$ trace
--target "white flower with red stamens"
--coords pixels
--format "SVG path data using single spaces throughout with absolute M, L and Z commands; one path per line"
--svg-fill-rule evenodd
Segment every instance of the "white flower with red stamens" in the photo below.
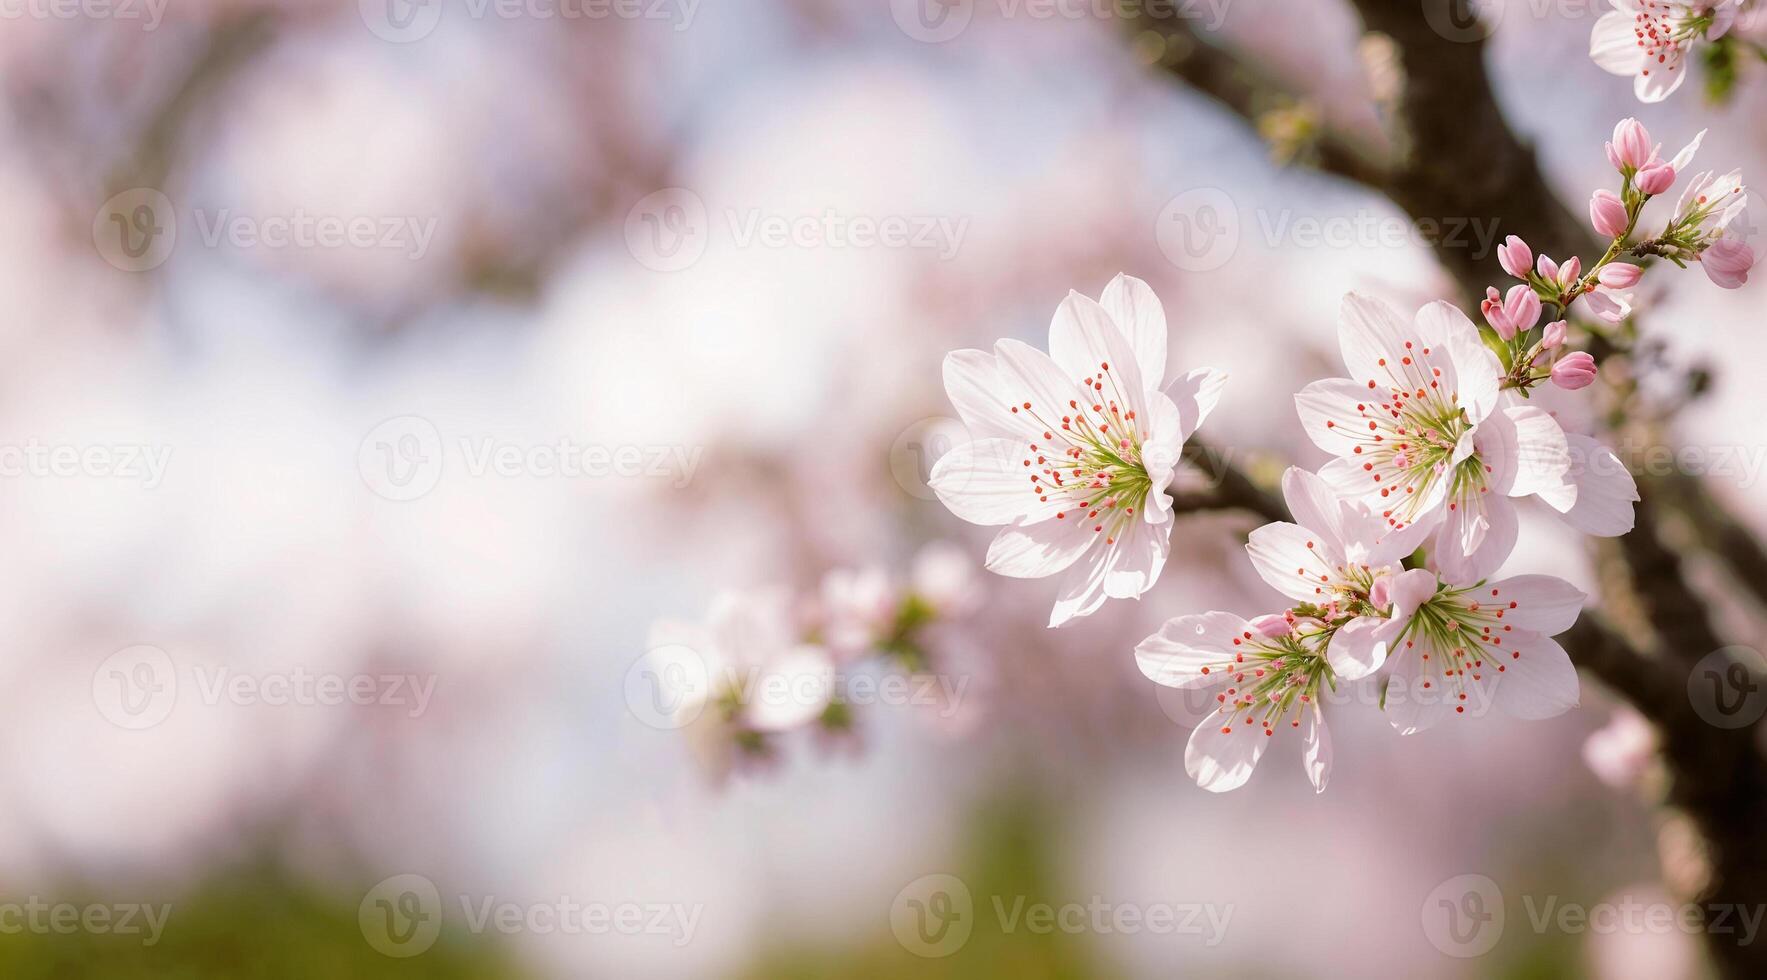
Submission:
M 1562 488 L 1570 463 L 1565 434 L 1550 414 L 1530 406 L 1502 406 L 1499 397 L 1500 363 L 1462 312 L 1442 301 L 1425 306 L 1409 325 L 1384 303 L 1353 293 L 1345 297 L 1340 316 L 1340 347 L 1352 377 L 1312 383 L 1294 398 L 1301 421 L 1314 444 L 1338 456 L 1319 473 L 1338 494 L 1363 502 L 1382 519 L 1388 535 L 1423 525 L 1438 528 L 1430 553 L 1448 581 L 1472 582 L 1492 574 L 1513 549 L 1518 528 L 1514 505 L 1506 498 Z
M 1355 679 L 1378 669 L 1387 656 L 1388 643 L 1404 623 L 1388 619 L 1388 581 L 1401 570 L 1396 563 L 1415 548 L 1428 526 L 1411 524 L 1404 532 L 1389 533 L 1384 521 L 1363 503 L 1340 499 L 1320 477 L 1299 468 L 1290 468 L 1283 477 L 1284 496 L 1296 523 L 1275 522 L 1252 531 L 1246 548 L 1257 572 L 1269 585 L 1333 625 L 1320 643 L 1336 676 Z
M 1701 0 L 1689 3 L 1666 0 L 1610 0 L 1615 9 L 1601 17 L 1592 30 L 1589 53 L 1598 66 L 1615 75 L 1635 77 L 1635 95 L 1645 103 L 1659 102 L 1678 89 L 1688 73 L 1687 58 L 1701 40 L 1717 40 L 1730 29 L 1736 18 L 1740 0 Z
M 1203 789 L 1221 793 L 1244 785 L 1278 727 L 1301 729 L 1306 773 L 1317 791 L 1325 789 L 1332 763 L 1331 742 L 1320 707 L 1322 693 L 1333 686 L 1333 673 L 1323 650 L 1330 633 L 1317 620 L 1267 617 L 1253 623 L 1223 611 L 1174 618 L 1136 647 L 1137 665 L 1151 681 L 1181 689 L 1219 688 L 1216 707 L 1192 733 L 1185 752 L 1186 771 Z
M 1463 587 L 1439 583 L 1430 572 L 1415 570 L 1404 573 L 1394 589 L 1394 615 L 1406 621 L 1391 657 L 1393 666 L 1383 704 L 1392 725 L 1404 735 L 1423 730 L 1448 717 L 1466 716 L 1492 704 L 1519 719 L 1540 719 L 1554 716 L 1578 704 L 1578 680 L 1568 655 L 1551 637 L 1573 625 L 1587 596 L 1565 581 L 1547 575 L 1525 575 Z
M 999 341 L 992 352 L 962 349 L 947 356 L 943 370 L 947 392 L 965 422 L 971 441 L 953 449 L 935 463 L 929 483 L 952 513 L 975 524 L 1004 526 L 988 549 L 987 568 L 1005 576 L 1032 578 L 1067 572 L 1049 623 L 1054 627 L 1097 610 L 1107 597 L 1136 598 L 1156 581 L 1169 550 L 1172 512 L 1167 494 L 1184 442 L 1215 406 L 1225 375 L 1207 369 L 1178 378 L 1163 392 L 1168 328 L 1160 301 L 1143 281 L 1119 274 L 1098 301 L 1070 292 L 1052 319 L 1048 354 L 1012 339 Z

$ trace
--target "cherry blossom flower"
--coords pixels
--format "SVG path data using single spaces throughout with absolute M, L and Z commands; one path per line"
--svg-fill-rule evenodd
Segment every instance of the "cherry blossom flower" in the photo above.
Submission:
M 1217 706 L 1192 733 L 1185 751 L 1186 772 L 1205 790 L 1224 793 L 1245 784 L 1276 730 L 1284 725 L 1302 730 L 1304 768 L 1316 791 L 1324 791 L 1332 765 L 1331 741 L 1320 707 L 1321 696 L 1334 682 L 1323 648 L 1329 636 L 1317 621 L 1296 621 L 1291 629 L 1279 632 L 1262 621 L 1255 623 L 1222 611 L 1174 618 L 1136 647 L 1137 662 L 1144 675 L 1157 683 L 1180 689 L 1222 688 L 1216 695 Z
M 1701 41 L 1718 39 L 1730 29 L 1737 16 L 1738 0 L 1698 0 L 1688 3 L 1665 0 L 1610 0 L 1615 9 L 1601 17 L 1592 30 L 1589 53 L 1596 64 L 1612 74 L 1635 77 L 1635 95 L 1645 103 L 1660 102 L 1679 88 L 1687 74 L 1687 58 Z
M 1345 298 L 1340 315 L 1340 347 L 1353 377 L 1314 382 L 1296 396 L 1297 411 L 1308 435 L 1319 447 L 1338 456 L 1319 471 L 1337 493 L 1366 504 L 1395 533 L 1419 524 L 1438 528 L 1430 556 L 1451 581 L 1470 583 L 1493 573 L 1514 547 L 1517 531 L 1516 507 L 1506 498 L 1562 488 L 1570 468 L 1565 434 L 1551 415 L 1534 406 L 1499 404 L 1500 364 L 1466 316 L 1445 301 L 1429 304 L 1408 324 L 1384 303 L 1353 293 Z
M 990 547 L 985 565 L 998 574 L 1028 579 L 1066 573 L 1048 625 L 1054 627 L 1096 611 L 1108 597 L 1137 598 L 1156 581 L 1169 551 L 1173 511 L 1167 493 L 1184 442 L 1214 407 L 1226 376 L 1211 370 L 1192 371 L 1164 387 L 1167 327 L 1162 305 L 1146 282 L 1119 274 L 1097 302 L 1073 292 L 1059 305 L 1051 324 L 1049 354 L 1008 338 L 997 343 L 993 352 L 961 349 L 945 358 L 946 389 L 967 427 L 972 441 L 955 447 L 934 465 L 930 485 L 955 515 L 976 524 L 1003 526 Z
M 1578 680 L 1567 653 L 1550 637 L 1569 628 L 1575 621 L 1587 596 L 1563 580 L 1548 575 L 1524 575 L 1463 587 L 1437 582 L 1426 572 L 1416 569 L 1402 574 L 1407 588 L 1395 591 L 1394 616 L 1406 619 L 1396 644 L 1384 707 L 1391 723 L 1403 735 L 1431 727 L 1444 718 L 1467 715 L 1469 709 L 1493 705 L 1520 719 L 1540 719 L 1557 715 L 1578 703 Z
M 1395 626 L 1387 618 L 1386 582 L 1400 571 L 1397 562 L 1415 549 L 1428 527 L 1417 523 L 1395 534 L 1363 502 L 1341 499 L 1318 475 L 1293 467 L 1283 477 L 1284 498 L 1297 523 L 1276 522 L 1252 531 L 1246 548 L 1256 571 L 1270 586 L 1332 624 L 1321 644 L 1332 670 L 1340 677 L 1359 678 L 1381 667 Z

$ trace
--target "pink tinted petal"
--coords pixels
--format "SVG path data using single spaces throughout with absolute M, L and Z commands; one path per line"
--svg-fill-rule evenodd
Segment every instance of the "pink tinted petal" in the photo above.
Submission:
M 1505 635 L 1505 641 L 1500 650 L 1493 652 L 1492 658 L 1502 669 L 1497 675 L 1493 691 L 1497 706 L 1513 717 L 1528 720 L 1552 718 L 1579 703 L 1579 687 L 1576 672 L 1567 654 L 1553 639 L 1531 632 L 1518 630 Z
M 1318 533 L 1341 550 L 1346 538 L 1343 521 L 1344 503 L 1318 475 L 1297 467 L 1291 467 L 1283 474 L 1282 485 L 1284 498 L 1290 512 L 1299 526 Z
M 1354 680 L 1371 674 L 1380 668 L 1387 659 L 1389 642 L 1400 632 L 1389 621 L 1375 617 L 1357 617 L 1335 631 L 1326 649 L 1327 660 L 1336 675 L 1342 679 Z
M 1225 612 L 1210 612 L 1199 615 L 1187 615 L 1168 620 L 1157 633 L 1144 639 L 1135 649 L 1137 666 L 1148 679 L 1165 686 L 1179 688 L 1203 687 L 1228 679 L 1227 675 L 1218 671 L 1212 673 L 1205 670 L 1232 658 L 1236 649 L 1235 640 L 1243 641 L 1252 628 L 1244 619 Z
M 1449 511 L 1437 533 L 1432 554 L 1442 581 L 1461 586 L 1470 585 L 1493 574 L 1511 554 L 1517 540 L 1519 527 L 1515 505 L 1507 498 L 1488 493 L 1481 498 L 1477 506 L 1467 505 Z
M 1520 575 L 1489 583 L 1492 597 L 1502 608 L 1504 624 L 1546 635 L 1554 635 L 1571 628 L 1588 596 L 1564 580 L 1551 575 Z

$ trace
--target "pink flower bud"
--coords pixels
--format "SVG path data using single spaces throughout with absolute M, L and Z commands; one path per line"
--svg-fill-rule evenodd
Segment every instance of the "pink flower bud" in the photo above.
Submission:
M 1503 307 L 1503 299 L 1495 287 L 1487 287 L 1487 297 L 1481 303 L 1481 311 L 1487 321 L 1502 339 L 1506 341 L 1513 338 L 1517 330 L 1509 319 Z
M 1574 284 L 1580 279 L 1582 267 L 1580 258 L 1573 256 L 1565 262 L 1558 272 L 1557 281 L 1561 287 L 1567 288 Z
M 1551 378 L 1554 384 L 1565 390 L 1577 390 L 1588 386 L 1594 382 L 1597 374 L 1597 368 L 1593 357 L 1586 352 L 1578 351 L 1567 354 L 1556 362 L 1551 369 Z
M 1654 196 L 1666 192 L 1674 183 L 1677 175 L 1673 166 L 1668 164 L 1659 164 L 1640 171 L 1635 178 L 1636 185 L 1641 192 Z
M 1540 276 L 1550 281 L 1555 281 L 1559 271 L 1559 266 L 1549 255 L 1541 254 L 1538 258 L 1536 264 L 1536 270 Z
M 1251 622 L 1252 629 L 1264 637 L 1272 638 L 1288 635 L 1292 628 L 1285 616 L 1277 614 L 1271 614 L 1258 617 Z
M 1541 301 L 1530 285 L 1520 284 L 1510 288 L 1505 297 L 1503 305 L 1503 312 L 1511 327 L 1511 335 L 1529 330 L 1537 323 L 1542 311 Z
M 1627 168 L 1638 170 L 1647 164 L 1653 154 L 1649 132 L 1636 118 L 1627 118 L 1618 123 L 1613 132 L 1612 142 L 1607 145 L 1609 159 L 1623 174 Z
M 1557 320 L 1547 325 L 1544 329 L 1541 343 L 1544 350 L 1554 350 L 1564 343 L 1568 330 L 1567 322 L 1563 320 Z
M 1529 246 L 1517 236 L 1511 235 L 1498 248 L 1498 259 L 1505 272 L 1518 279 L 1527 279 L 1529 270 L 1533 263 L 1533 254 Z
M 1636 285 L 1642 275 L 1642 269 L 1637 265 L 1621 262 L 1614 262 L 1603 268 L 1598 275 L 1598 280 L 1603 286 L 1614 289 L 1626 289 Z
M 1589 214 L 1592 225 L 1599 235 L 1609 238 L 1617 238 L 1626 232 L 1628 225 L 1628 216 L 1626 207 L 1619 197 L 1609 190 L 1601 189 L 1594 192 L 1589 205 Z
M 1711 280 L 1720 287 L 1730 289 L 1738 288 L 1745 283 L 1757 257 L 1749 245 L 1739 239 L 1721 238 L 1708 245 L 1699 256 L 1702 266 Z

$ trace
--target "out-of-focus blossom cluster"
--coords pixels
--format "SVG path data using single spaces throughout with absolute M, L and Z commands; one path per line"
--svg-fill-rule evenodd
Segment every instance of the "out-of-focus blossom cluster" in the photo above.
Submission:
M 809 731 L 826 743 L 843 744 L 857 737 L 858 712 L 873 704 L 920 706 L 944 721 L 963 711 L 973 676 L 954 677 L 944 670 L 954 658 L 950 629 L 975 610 L 983 598 L 971 560 L 953 545 L 938 541 L 921 549 L 905 579 L 877 567 L 835 569 L 825 574 L 816 590 L 796 591 L 778 585 L 718 594 L 701 622 L 661 621 L 653 625 L 640 677 L 651 685 L 652 707 L 665 715 L 664 724 L 683 730 L 697 761 L 713 782 L 721 782 L 733 772 L 766 767 L 778 758 L 781 742 L 790 732 Z

